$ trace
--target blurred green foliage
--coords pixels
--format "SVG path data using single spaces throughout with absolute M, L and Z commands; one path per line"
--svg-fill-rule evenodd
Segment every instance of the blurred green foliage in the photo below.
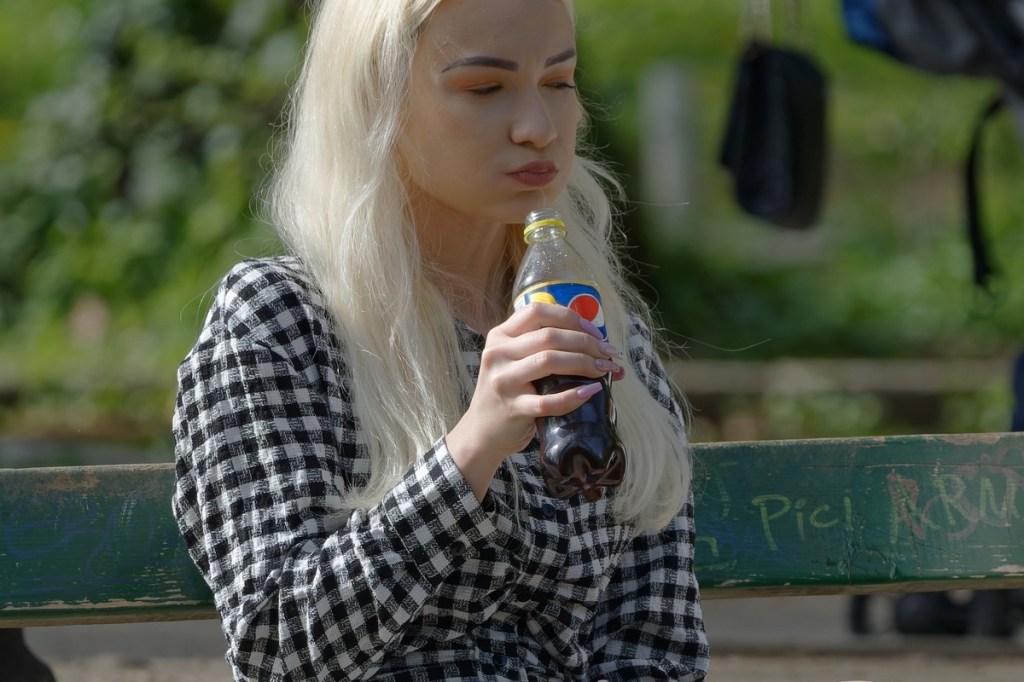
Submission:
M 260 0 L 243 3 L 205 0 L 117 0 L 95 3 L 17 1 L 4 4 L 2 25 L 28 27 L 42 14 L 44 30 L 11 31 L 8 40 L 34 48 L 31 60 L 11 49 L 5 65 L 33 77 L 7 82 L 0 192 L 0 317 L 3 378 L 31 394 L 28 402 L 39 405 L 56 389 L 69 387 L 88 394 L 88 403 L 103 411 L 123 401 L 123 387 L 162 387 L 173 384 L 173 368 L 195 336 L 203 314 L 201 299 L 220 273 L 241 257 L 277 251 L 275 236 L 257 221 L 252 195 L 264 178 L 268 141 L 280 113 L 305 32 L 303 3 Z M 167 413 L 166 390 L 154 394 L 151 410 Z
M 6 0 L 0 7 L 0 297 L 0 390 L 6 385 L 19 417 L 0 418 L 0 431 L 96 431 L 149 437 L 166 426 L 174 388 L 174 368 L 199 330 L 208 291 L 234 261 L 279 250 L 274 233 L 259 220 L 258 200 L 289 83 L 297 71 L 308 11 L 302 0 L 97 0 Z M 742 39 L 742 0 L 580 0 L 581 85 L 595 109 L 594 142 L 614 161 L 633 199 L 624 218 L 645 288 L 658 303 L 665 324 L 696 358 L 745 358 L 785 356 L 989 356 L 1007 353 L 1024 338 L 1023 272 L 1011 268 L 1024 248 L 1024 206 L 1018 200 L 1024 153 L 1008 116 L 996 120 L 985 135 L 983 177 L 986 225 L 1003 273 L 996 298 L 983 297 L 971 285 L 969 252 L 963 235 L 960 172 L 974 118 L 995 87 L 991 82 L 921 74 L 847 41 L 837 1 L 805 3 L 799 44 L 815 55 L 830 78 L 830 178 L 822 223 L 807 232 L 789 232 L 755 221 L 736 208 L 716 156 Z M 640 85 L 648 67 L 674 64 L 685 79 L 692 125 L 685 152 L 690 172 L 678 220 L 655 228 L 661 208 L 644 201 Z M 867 428 L 878 420 L 870 401 L 845 401 L 845 429 Z M 779 406 L 780 420 L 813 433 L 813 409 Z M 971 424 L 962 403 L 953 410 L 958 426 Z

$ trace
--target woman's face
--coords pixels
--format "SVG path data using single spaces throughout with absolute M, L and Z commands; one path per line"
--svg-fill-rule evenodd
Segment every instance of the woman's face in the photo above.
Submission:
M 575 89 L 575 32 L 573 22 L 562 0 L 443 0 L 425 25 L 413 60 L 407 120 L 399 146 L 399 156 L 418 218 L 505 223 L 521 223 L 529 211 L 551 204 L 567 185 L 574 159 L 579 107 Z

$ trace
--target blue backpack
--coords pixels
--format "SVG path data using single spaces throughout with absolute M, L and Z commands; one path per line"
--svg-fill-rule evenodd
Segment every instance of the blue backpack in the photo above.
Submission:
M 997 112 L 1009 105 L 1024 115 L 1024 0 L 842 0 L 843 16 L 848 35 L 854 42 L 871 48 L 913 67 L 936 74 L 957 74 L 997 79 L 1000 84 L 999 92 L 983 107 L 975 126 L 964 169 L 968 239 L 972 250 L 975 283 L 986 289 L 994 271 L 983 234 L 977 177 L 981 136 L 985 123 Z

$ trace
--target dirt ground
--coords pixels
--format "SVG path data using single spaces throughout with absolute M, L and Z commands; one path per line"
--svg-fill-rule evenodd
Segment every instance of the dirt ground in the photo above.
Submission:
M 715 657 L 709 682 L 837 682 L 851 680 L 865 680 L 873 682 L 939 682 L 943 681 L 998 682 L 1019 682 L 1024 676 L 1024 657 L 974 659 L 937 657 L 919 654 L 871 656 L 804 653 L 792 655 L 767 655 L 723 654 Z M 144 661 L 98 656 L 85 659 L 60 660 L 53 666 L 59 682 L 231 682 L 231 677 L 224 663 L 209 659 L 150 659 Z
M 873 655 L 867 654 L 853 656 L 845 654 L 797 653 L 799 654 L 764 656 L 741 654 L 727 654 L 714 657 L 709 682 L 837 682 L 851 680 L 862 680 L 874 682 L 1020 682 L 1024 677 L 1024 657 L 985 658 L 963 657 L 951 658 L 926 654 Z
M 878 634 L 863 638 L 850 634 L 846 625 L 848 602 L 845 597 L 787 597 L 783 598 L 706 601 L 703 609 L 713 652 L 710 682 L 948 682 L 1021 682 L 1024 678 L 1024 626 L 1012 640 L 926 639 L 905 638 L 886 631 L 882 614 Z M 223 659 L 222 638 L 216 621 L 38 628 L 25 631 L 30 646 L 52 666 L 59 682 L 231 682 L 231 675 Z M 878 598 L 878 607 L 884 608 L 886 598 Z

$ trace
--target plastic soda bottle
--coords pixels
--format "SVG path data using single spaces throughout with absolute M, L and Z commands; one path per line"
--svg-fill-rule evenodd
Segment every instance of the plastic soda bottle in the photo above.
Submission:
M 614 404 L 611 395 L 611 376 L 600 377 L 603 388 L 579 408 L 565 415 L 539 418 L 537 423 L 540 442 L 541 472 L 553 496 L 562 498 L 581 493 L 591 500 L 599 499 L 606 488 L 617 486 L 622 482 L 625 465 L 625 451 L 616 433 Z M 514 284 L 514 307 L 517 311 L 533 301 L 567 306 L 595 325 L 607 339 L 601 298 L 581 257 L 565 239 L 566 227 L 558 212 L 552 209 L 542 209 L 529 214 L 525 222 L 524 237 L 528 245 Z M 537 391 L 543 395 L 569 390 L 594 382 L 590 377 L 553 375 L 534 382 Z

